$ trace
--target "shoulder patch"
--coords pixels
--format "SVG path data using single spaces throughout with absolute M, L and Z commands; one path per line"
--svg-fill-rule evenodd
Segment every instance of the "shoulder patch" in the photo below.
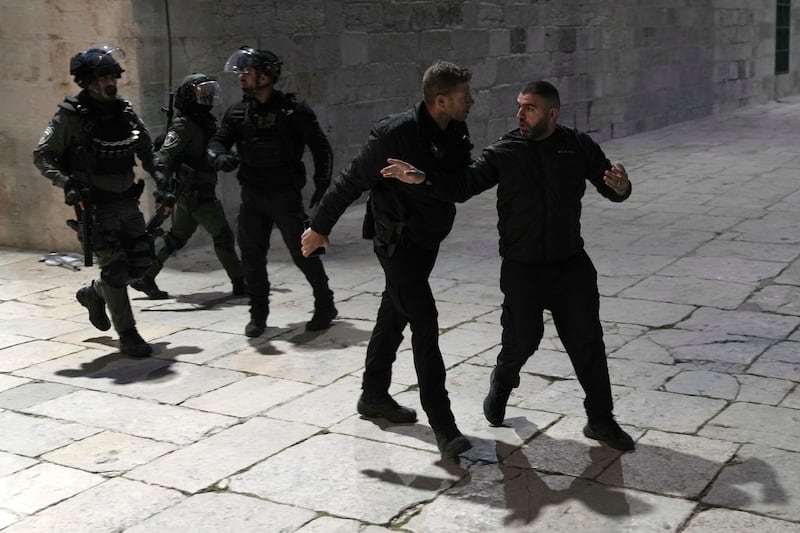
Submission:
M 180 140 L 178 133 L 174 130 L 170 130 L 167 134 L 164 140 L 162 147 L 167 149 L 178 143 Z
M 39 139 L 38 144 L 40 146 L 46 143 L 52 136 L 54 131 L 52 125 L 48 125 L 44 131 L 42 137 Z

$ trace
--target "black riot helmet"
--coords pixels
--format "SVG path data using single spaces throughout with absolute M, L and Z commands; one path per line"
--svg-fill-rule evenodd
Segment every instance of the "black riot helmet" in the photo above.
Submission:
M 254 69 L 269 76 L 273 84 L 277 82 L 280 76 L 282 61 L 274 53 L 264 50 L 257 50 L 248 46 L 242 46 L 228 58 L 224 66 L 224 71 L 238 74 L 247 69 Z
M 177 109 L 185 113 L 195 110 L 203 109 L 210 110 L 213 106 L 221 97 L 221 90 L 217 81 L 213 78 L 201 73 L 195 73 L 185 77 L 176 91 L 174 104 Z
M 74 81 L 82 88 L 86 88 L 92 81 L 101 76 L 112 75 L 119 79 L 124 71 L 115 57 L 125 58 L 125 54 L 123 50 L 115 45 L 107 44 L 97 44 L 90 47 L 72 57 L 70 61 L 70 74 L 74 76 Z

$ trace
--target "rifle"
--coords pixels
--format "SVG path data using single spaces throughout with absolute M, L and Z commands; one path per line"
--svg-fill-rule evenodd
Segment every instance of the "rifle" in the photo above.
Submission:
M 84 260 L 84 266 L 89 267 L 93 266 L 92 233 L 93 227 L 95 220 L 95 207 L 91 199 L 91 189 L 87 187 L 81 189 L 80 193 L 83 200 L 78 204 L 74 205 L 76 220 L 71 219 L 66 221 L 68 226 L 77 232 L 80 243 L 81 241 Z
M 180 167 L 170 180 L 168 190 L 174 197 L 176 201 L 183 195 L 189 185 L 192 181 L 196 172 L 193 168 L 184 163 Z M 165 233 L 161 226 L 168 217 L 167 208 L 171 208 L 174 204 L 173 201 L 171 206 L 167 203 L 162 204 L 160 208 L 155 211 L 146 224 L 145 229 L 151 240 L 163 235 Z

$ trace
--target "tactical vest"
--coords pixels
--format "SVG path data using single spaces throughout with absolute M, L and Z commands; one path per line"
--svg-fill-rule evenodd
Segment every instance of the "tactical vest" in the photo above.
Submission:
M 270 106 L 265 114 L 259 107 L 255 100 L 248 101 L 244 109 L 241 137 L 239 143 L 239 155 L 243 164 L 254 168 L 277 168 L 291 166 L 294 162 L 288 122 L 296 107 L 296 99 L 293 93 L 282 94 L 279 108 Z
M 82 172 L 100 175 L 122 173 L 130 170 L 135 164 L 134 158 L 140 135 L 137 119 L 131 107 L 126 101 L 119 99 L 107 106 L 88 105 L 74 97 L 68 97 L 58 106 L 70 112 L 79 114 L 82 120 L 81 132 L 78 138 L 78 144 L 69 148 L 68 163 L 72 172 Z

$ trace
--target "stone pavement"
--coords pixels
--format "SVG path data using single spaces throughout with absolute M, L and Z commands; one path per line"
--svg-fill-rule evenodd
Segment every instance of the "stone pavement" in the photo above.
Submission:
M 589 189 L 584 206 L 584 237 L 600 274 L 601 306 L 618 418 L 637 440 L 636 452 L 622 454 L 583 437 L 582 393 L 551 323 L 510 402 L 506 427 L 490 428 L 482 417 L 481 404 L 500 339 L 497 241 L 493 190 L 460 206 L 456 229 L 444 245 L 432 280 L 440 311 L 441 345 L 449 369 L 448 384 L 459 426 L 475 445 L 459 463 L 440 460 L 427 421 L 407 426 L 362 420 L 355 411 L 365 350 L 383 281 L 368 244 L 358 239 L 363 206 L 354 206 L 336 227 L 326 262 L 341 316 L 330 330 L 311 334 L 302 329 L 311 311 L 310 290 L 276 236 L 269 269 L 274 288 L 269 330 L 257 341 L 241 335 L 248 316 L 244 300 L 230 298 L 224 273 L 209 250 L 188 251 L 171 260 L 158 282 L 176 298 L 152 302 L 132 293 L 141 333 L 155 345 L 155 357 L 136 361 L 119 355 L 115 336 L 93 329 L 73 293 L 97 274 L 96 267 L 76 272 L 38 262 L 44 252 L 0 249 L 0 528 L 4 532 L 101 532 L 230 531 L 327 533 L 529 531 L 800 532 L 800 101 L 797 97 L 604 143 L 609 158 L 625 161 L 635 187 L 630 201 L 613 205 Z M 397 361 L 392 392 L 403 402 L 420 409 L 407 338 Z

